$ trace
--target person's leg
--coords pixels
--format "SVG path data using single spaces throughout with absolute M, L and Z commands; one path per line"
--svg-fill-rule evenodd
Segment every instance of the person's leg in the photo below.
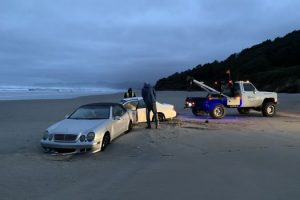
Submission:
M 152 110 L 155 122 L 156 128 L 160 127 L 159 126 L 159 123 L 157 109 L 156 104 L 155 102 L 152 106 Z
M 146 116 L 147 124 L 147 128 L 151 128 L 150 114 L 151 108 L 150 109 L 147 105 L 146 108 Z

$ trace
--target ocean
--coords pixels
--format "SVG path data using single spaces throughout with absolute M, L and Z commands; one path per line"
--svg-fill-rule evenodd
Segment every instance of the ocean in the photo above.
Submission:
M 25 86 L 0 86 L 0 100 L 16 100 L 39 99 L 62 99 L 73 98 L 83 96 L 94 95 L 107 94 L 111 94 L 125 91 L 121 89 L 115 89 L 102 87 L 47 87 Z

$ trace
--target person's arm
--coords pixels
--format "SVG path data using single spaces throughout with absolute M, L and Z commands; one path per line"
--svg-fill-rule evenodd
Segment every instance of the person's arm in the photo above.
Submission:
M 152 88 L 154 99 L 155 97 L 155 102 L 156 100 L 156 92 L 154 88 Z
M 145 92 L 143 87 L 142 92 L 142 96 L 144 100 L 145 97 Z

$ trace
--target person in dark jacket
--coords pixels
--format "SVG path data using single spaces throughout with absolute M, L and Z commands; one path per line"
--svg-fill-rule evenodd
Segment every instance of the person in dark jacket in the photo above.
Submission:
M 156 94 L 155 90 L 149 83 L 145 83 L 143 88 L 142 91 L 142 96 L 144 100 L 146 106 L 146 110 L 147 128 L 149 129 L 151 128 L 150 113 L 152 110 L 154 118 L 156 126 L 157 129 L 159 125 L 159 124 L 157 112 L 156 103 Z
M 132 88 L 129 88 L 127 92 L 124 93 L 124 98 L 127 98 L 136 97 L 136 95 L 134 91 L 133 92 Z

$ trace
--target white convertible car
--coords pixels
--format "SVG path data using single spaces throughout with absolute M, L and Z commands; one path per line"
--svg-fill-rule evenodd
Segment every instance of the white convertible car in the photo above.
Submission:
M 126 109 L 130 111 L 132 116 L 131 116 L 133 123 L 146 122 L 146 108 L 145 103 L 142 97 L 134 97 L 132 98 L 128 98 L 121 100 L 121 102 Z M 175 118 L 177 114 L 174 105 L 156 102 L 157 109 L 159 122 L 160 121 L 162 121 Z M 153 121 L 153 113 L 151 112 L 150 116 Z
M 108 144 L 114 139 L 122 134 L 131 131 L 132 127 L 132 120 L 128 112 L 121 104 L 115 103 L 96 103 L 81 106 L 65 119 L 49 127 L 45 132 L 43 137 L 40 142 L 41 145 L 46 152 L 70 153 L 87 152 L 97 152 L 105 149 Z

